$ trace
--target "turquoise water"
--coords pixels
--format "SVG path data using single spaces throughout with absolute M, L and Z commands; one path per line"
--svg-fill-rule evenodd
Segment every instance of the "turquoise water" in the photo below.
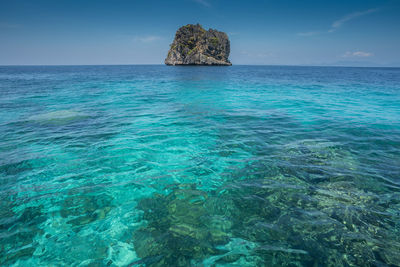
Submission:
M 88 66 L 36 67 L 0 67 L 0 265 L 11 266 L 389 266 L 400 266 L 400 69 L 380 68 L 288 67 L 268 66 L 197 67 L 135 66 Z

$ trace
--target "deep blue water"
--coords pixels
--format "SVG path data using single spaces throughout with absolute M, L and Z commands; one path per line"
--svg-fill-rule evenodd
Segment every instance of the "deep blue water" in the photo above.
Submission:
M 0 67 L 0 265 L 27 266 L 350 266 L 400 266 L 400 68 L 293 67 L 283 66 L 183 67 L 149 66 L 33 66 L 29 67 Z

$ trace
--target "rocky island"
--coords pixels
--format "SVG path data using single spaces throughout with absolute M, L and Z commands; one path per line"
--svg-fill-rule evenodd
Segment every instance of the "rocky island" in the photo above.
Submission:
M 230 51 L 230 42 L 226 33 L 211 29 L 207 31 L 199 24 L 189 24 L 182 27 L 177 30 L 174 40 L 170 47 L 165 63 L 167 65 L 205 65 L 228 66 L 232 65 L 228 59 Z

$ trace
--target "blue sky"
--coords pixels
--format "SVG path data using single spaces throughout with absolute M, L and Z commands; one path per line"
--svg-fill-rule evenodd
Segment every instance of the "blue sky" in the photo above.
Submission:
M 162 64 L 178 27 L 190 23 L 200 23 L 206 28 L 214 28 L 228 33 L 231 41 L 231 61 L 235 64 L 268 64 L 313 65 L 337 64 L 392 65 L 400 66 L 400 0 L 360 1 L 308 1 L 214 0 L 113 0 L 90 0 L 84 1 L 66 0 L 0 0 L 0 65 L 29 64 Z

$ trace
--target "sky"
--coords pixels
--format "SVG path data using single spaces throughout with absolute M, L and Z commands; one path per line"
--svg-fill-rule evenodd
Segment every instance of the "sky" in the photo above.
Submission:
M 337 65 L 400 66 L 400 0 L 321 1 L 299 0 L 266 1 L 256 0 L 90 0 L 83 1 L 70 0 L 0 0 L 0 65 L 86 65 L 109 64 L 162 64 L 166 56 L 177 29 L 182 25 L 199 23 L 206 29 L 211 28 L 226 32 L 231 40 L 231 53 L 230 58 L 233 64 L 298 65 Z

